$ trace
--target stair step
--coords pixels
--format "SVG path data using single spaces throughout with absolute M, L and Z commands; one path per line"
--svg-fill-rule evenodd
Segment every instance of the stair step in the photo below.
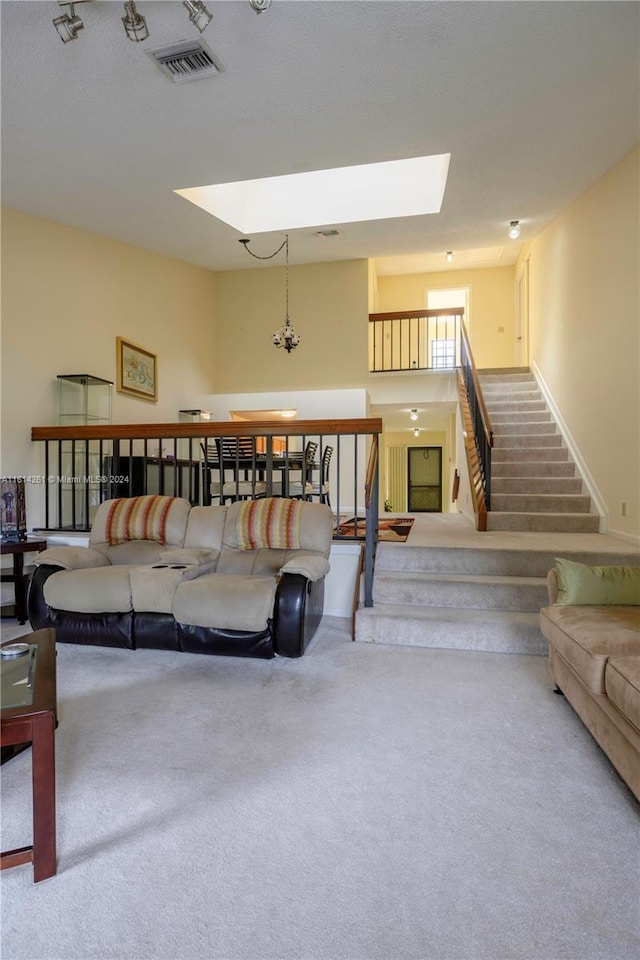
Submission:
M 585 513 L 504 512 L 495 512 L 491 510 L 487 516 L 487 531 L 498 531 L 542 532 L 559 533 L 599 533 L 599 517 L 593 514 Z
M 496 495 L 509 494 L 540 495 L 549 494 L 553 495 L 572 494 L 581 494 L 583 485 L 581 478 L 577 477 L 552 477 L 548 476 L 534 477 L 497 477 L 493 475 L 491 483 L 491 495 L 493 499 Z
M 494 462 L 529 461 L 547 462 L 554 461 L 564 461 L 568 460 L 568 448 L 560 446 L 541 446 L 537 447 L 529 446 L 495 446 L 492 452 L 492 465 Z
M 521 400 L 510 403 L 504 401 L 504 400 L 487 403 L 485 399 L 485 404 L 490 417 L 492 417 L 495 413 L 515 411 L 543 411 L 547 410 L 546 402 L 542 399 L 537 400 Z
M 456 576 L 469 575 L 508 577 L 544 578 L 554 565 L 555 556 L 560 556 L 589 565 L 640 565 L 640 551 L 608 551 L 602 550 L 564 549 L 560 552 L 553 548 L 535 549 L 524 547 L 495 548 L 490 546 L 480 547 L 408 546 L 410 545 L 380 542 L 376 553 L 375 576 L 390 572 L 443 574 Z M 513 539 L 514 544 L 523 542 L 516 535 Z
M 386 604 L 417 606 L 532 612 L 537 612 L 548 603 L 548 598 L 545 578 L 422 573 L 380 572 L 375 576 L 373 596 L 375 606 Z
M 575 464 L 570 460 L 560 461 L 501 461 L 492 456 L 492 483 L 498 477 L 511 478 L 521 478 L 538 477 L 542 478 L 575 477 Z
M 536 433 L 528 434 L 521 433 L 512 435 L 510 434 L 494 433 L 494 449 L 501 448 L 517 448 L 521 447 L 534 448 L 544 448 L 561 447 L 563 444 L 563 439 L 561 435 L 557 433 L 550 433 L 540 434 Z
M 514 424 L 545 422 L 552 422 L 551 414 L 548 408 L 530 411 L 506 410 L 498 412 L 493 412 L 490 416 L 493 427 L 497 424 Z
M 535 389 L 512 390 L 496 389 L 483 389 L 483 396 L 487 406 L 499 403 L 513 404 L 521 402 L 543 401 L 543 398 L 539 390 Z
M 498 437 L 510 437 L 524 435 L 529 436 L 534 435 L 557 436 L 557 425 L 551 421 L 536 421 L 504 422 L 492 420 L 494 439 Z
M 540 632 L 538 613 L 473 610 L 462 610 L 453 608 L 421 607 L 408 609 L 404 606 L 385 605 L 381 607 L 357 609 L 355 624 L 355 641 L 362 642 L 396 644 L 436 648 L 474 650 L 492 652 L 547 655 L 547 644 Z
M 533 495 L 516 493 L 510 494 L 496 494 L 492 492 L 491 501 L 491 512 L 555 513 L 567 513 L 588 514 L 591 508 L 591 497 L 587 494 L 566 494 L 562 495 L 545 494 Z
M 479 369 L 478 374 L 482 385 L 493 383 L 514 383 L 529 382 L 536 383 L 535 377 L 528 369 L 505 372 L 494 370 L 485 370 Z

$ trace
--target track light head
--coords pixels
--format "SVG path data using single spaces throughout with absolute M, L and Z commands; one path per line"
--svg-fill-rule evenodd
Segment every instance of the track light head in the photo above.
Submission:
M 149 34 L 147 26 L 146 19 L 138 11 L 133 0 L 124 3 L 125 15 L 122 19 L 126 34 L 129 39 L 134 42 L 141 42 L 148 38 Z
M 418 412 L 416 408 L 412 408 L 410 412 L 410 418 L 413 422 L 414 421 L 418 419 Z
M 520 235 L 521 229 L 519 220 L 512 220 L 509 227 L 508 232 L 508 236 L 512 239 L 517 239 Z
M 258 14 L 259 14 L 265 11 L 270 7 L 272 0 L 249 0 L 250 5 L 253 10 Z
M 63 43 L 67 43 L 77 38 L 79 31 L 84 29 L 84 24 L 81 18 L 75 14 L 73 2 L 68 4 L 60 4 L 69 7 L 70 12 L 53 19 L 53 23 Z
M 210 13 L 202 0 L 183 0 L 183 4 L 189 14 L 189 18 L 199 31 L 202 34 L 212 19 L 212 14 Z

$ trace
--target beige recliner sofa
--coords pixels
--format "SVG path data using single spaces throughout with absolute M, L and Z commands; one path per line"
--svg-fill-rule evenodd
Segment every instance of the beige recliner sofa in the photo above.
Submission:
M 133 648 L 146 647 L 216 654 L 259 657 L 302 655 L 321 620 L 333 522 L 330 510 L 321 504 L 270 498 L 222 506 L 193 507 L 183 498 L 150 497 L 104 502 L 99 507 L 92 525 L 89 547 L 56 546 L 38 555 L 36 569 L 29 583 L 27 605 L 32 628 L 55 627 L 57 641 Z M 150 503 L 162 522 L 158 523 L 139 518 Z M 127 512 L 135 521 L 122 520 L 112 520 L 118 510 Z
M 590 595 L 562 597 L 562 578 L 569 562 L 558 560 L 555 568 L 548 572 L 547 583 L 550 605 L 540 610 L 540 628 L 549 644 L 549 666 L 552 679 L 574 709 L 636 797 L 640 800 L 640 605 L 640 595 L 633 582 L 637 583 L 639 568 L 584 568 L 597 571 L 629 571 L 627 578 L 629 588 L 624 593 L 624 603 L 596 602 L 602 600 L 616 599 L 615 595 L 593 596 L 595 603 L 586 603 Z M 584 565 L 572 564 L 576 568 Z

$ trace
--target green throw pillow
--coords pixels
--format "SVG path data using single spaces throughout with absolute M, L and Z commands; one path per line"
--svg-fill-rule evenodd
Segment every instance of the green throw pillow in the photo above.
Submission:
M 558 582 L 558 604 L 571 605 L 640 605 L 640 567 L 624 566 L 591 566 L 561 558 L 555 558 L 555 566 Z

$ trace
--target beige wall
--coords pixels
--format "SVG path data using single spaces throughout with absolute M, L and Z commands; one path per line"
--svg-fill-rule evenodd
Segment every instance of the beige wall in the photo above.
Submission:
M 173 422 L 181 408 L 197 407 L 214 389 L 214 309 L 215 275 L 203 269 L 98 236 L 10 210 L 2 212 L 2 475 L 35 473 L 39 459 L 30 438 L 30 426 L 57 422 L 57 373 L 86 373 L 116 381 L 116 335 L 124 336 L 159 355 L 159 402 L 152 404 L 113 392 L 113 422 Z
M 640 403 L 639 384 L 640 366 L 639 340 L 640 322 L 639 284 L 639 153 L 637 149 L 600 180 L 530 244 L 530 355 L 532 364 L 548 388 L 609 513 L 609 530 L 633 537 L 640 537 Z M 622 502 L 626 503 L 626 518 L 622 514 Z
M 486 269 L 442 271 L 433 273 L 378 277 L 378 312 L 388 312 L 409 309 L 426 309 L 427 290 L 462 287 L 470 287 L 470 321 L 467 325 L 469 329 L 475 361 L 478 367 L 500 367 L 515 365 L 514 298 L 515 267 L 509 266 Z
M 284 390 L 363 386 L 367 377 L 368 271 L 367 260 L 303 265 L 290 268 L 289 289 L 290 316 L 295 330 L 302 338 L 300 347 L 288 355 L 284 349 L 276 350 L 271 341 L 273 332 L 283 325 L 285 312 L 285 272 L 283 267 L 223 272 L 216 275 L 216 392 L 225 393 L 272 391 L 281 385 Z

